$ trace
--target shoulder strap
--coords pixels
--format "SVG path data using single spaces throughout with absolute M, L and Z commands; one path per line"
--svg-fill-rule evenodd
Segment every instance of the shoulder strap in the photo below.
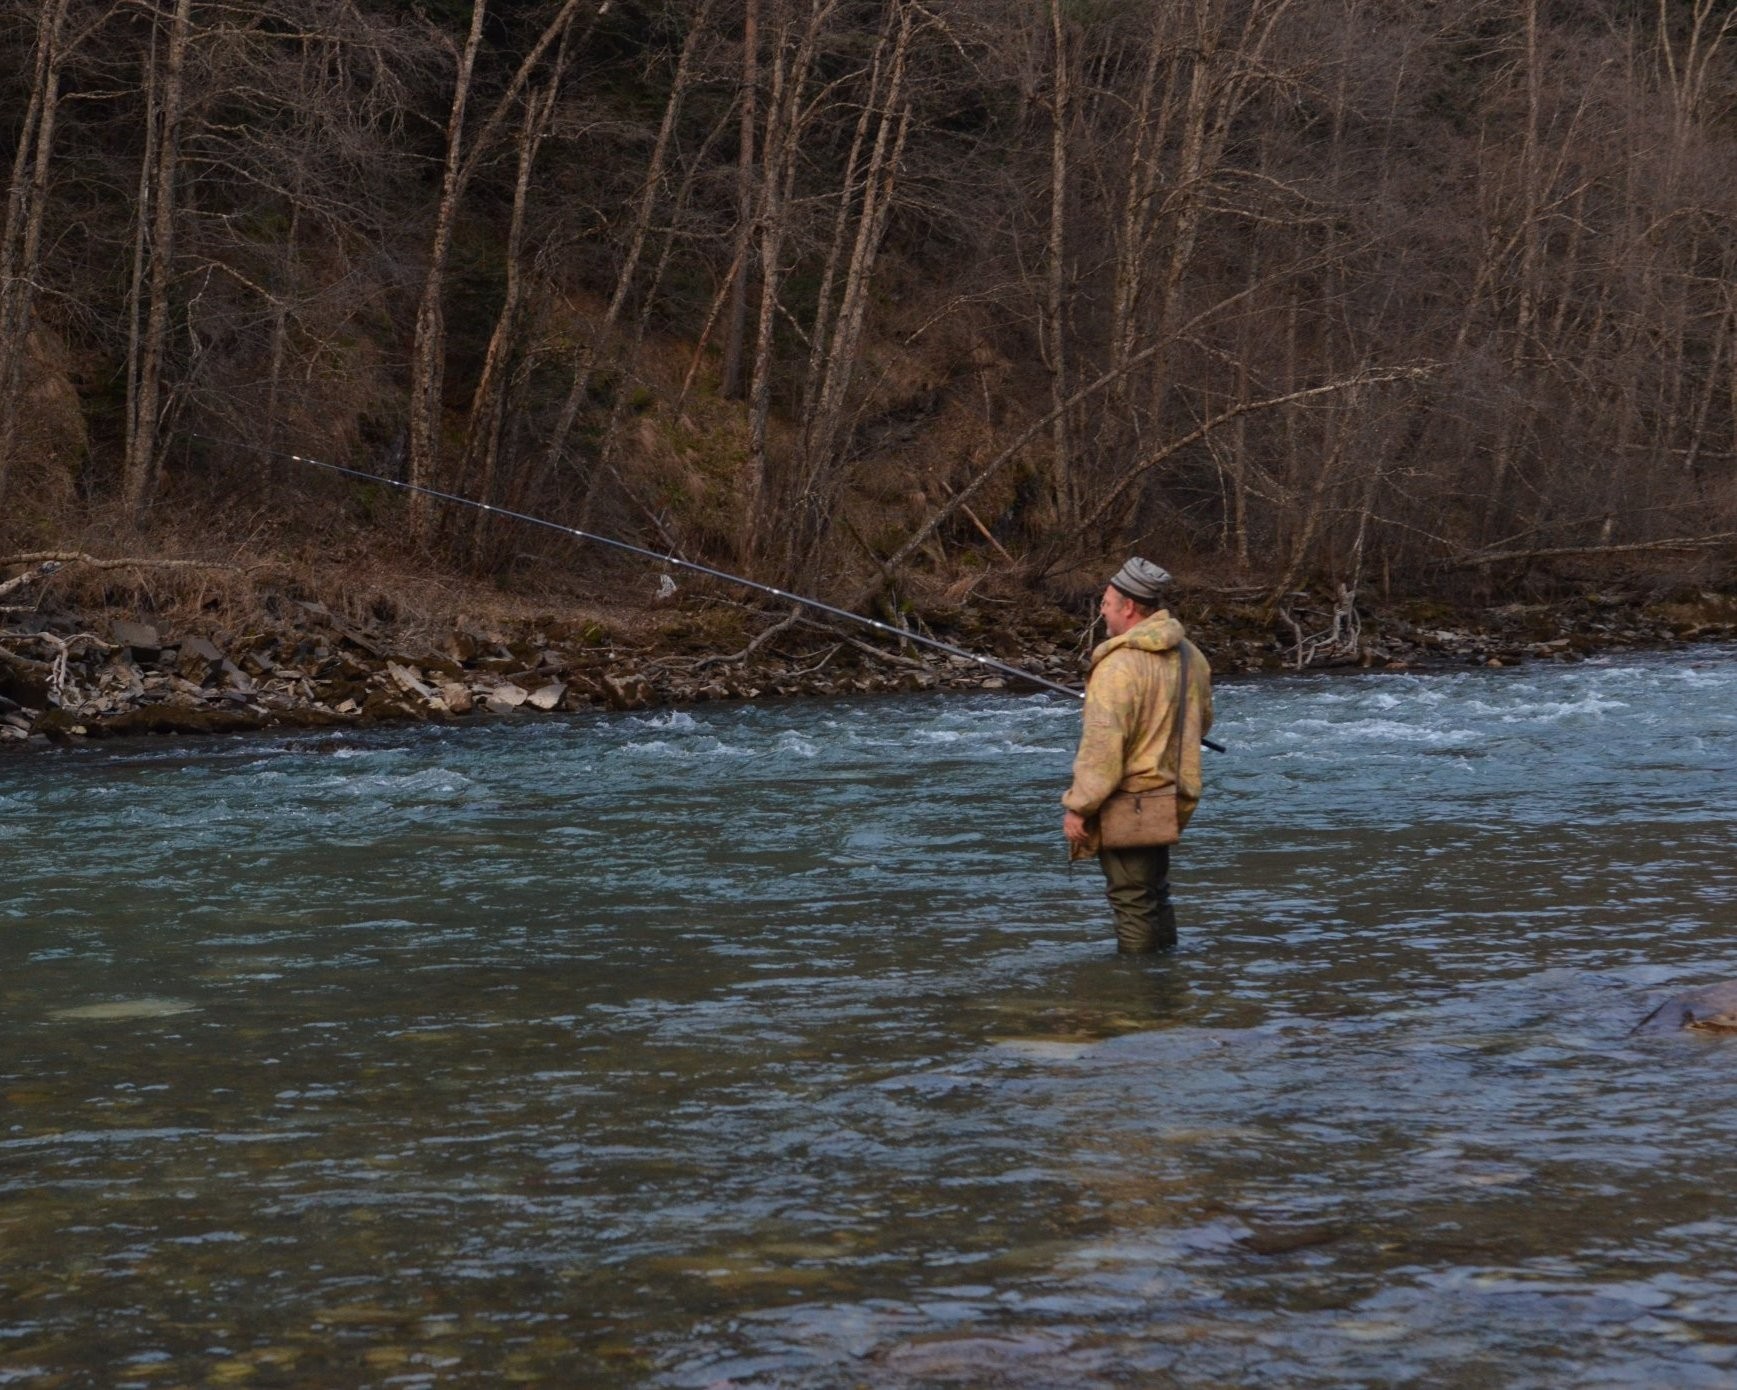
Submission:
M 1180 776 L 1182 768 L 1182 740 L 1187 708 L 1189 677 L 1189 645 L 1185 637 L 1177 647 L 1178 663 L 1178 689 L 1175 702 L 1175 712 L 1173 728 L 1167 752 L 1167 762 L 1173 770 L 1176 785 L 1180 787 Z

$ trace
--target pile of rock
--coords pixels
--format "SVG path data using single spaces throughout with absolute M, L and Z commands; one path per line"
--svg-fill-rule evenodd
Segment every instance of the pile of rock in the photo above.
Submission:
M 58 740 L 146 733 L 204 733 L 277 727 L 314 727 L 534 714 L 597 707 L 632 710 L 658 704 L 763 697 L 952 688 L 1001 689 L 1018 682 L 960 658 L 870 653 L 835 640 L 821 643 L 828 651 L 795 659 L 767 656 L 745 663 L 708 665 L 700 657 L 686 663 L 613 644 L 600 626 L 529 632 L 513 637 L 461 627 L 435 646 L 404 647 L 402 637 L 350 624 L 316 603 L 297 603 L 292 626 L 248 633 L 182 634 L 134 621 L 110 622 L 105 639 L 73 643 L 59 672 L 36 660 L 37 675 L 22 681 L 14 670 L 0 694 L 0 742 L 33 738 Z M 1071 673 L 1067 655 L 1050 645 L 1020 660 L 1020 666 L 1062 680 Z M 47 643 L 65 643 L 75 635 L 71 623 L 44 623 Z
M 1530 661 L 1575 662 L 1594 652 L 1666 647 L 1679 643 L 1737 639 L 1737 598 L 1698 590 L 1663 599 L 1591 592 L 1552 602 L 1506 604 L 1487 608 L 1455 606 L 1432 600 L 1402 600 L 1363 609 L 1358 640 L 1345 649 L 1309 662 L 1310 668 L 1341 667 L 1424 669 L 1460 666 L 1506 667 Z M 1210 654 L 1215 672 L 1223 673 L 1297 669 L 1297 645 L 1294 636 L 1276 627 L 1271 613 L 1257 606 L 1200 604 L 1191 616 L 1185 599 L 1182 611 L 1195 641 Z
M 94 624 L 36 614 L 0 648 L 0 743 L 142 733 L 203 732 L 527 715 L 595 707 L 630 710 L 656 704 L 905 690 L 1021 690 L 1019 679 L 921 646 L 859 641 L 852 633 L 800 627 L 743 660 L 718 659 L 716 634 L 677 640 L 667 633 L 649 646 L 619 641 L 598 624 L 548 618 L 508 634 L 460 626 L 431 641 L 344 619 L 317 603 L 284 601 L 271 628 L 248 632 L 174 632 L 131 620 Z M 1594 595 L 1546 605 L 1509 605 L 1472 614 L 1418 601 L 1363 615 L 1357 639 L 1324 664 L 1390 668 L 1576 660 L 1593 650 L 1737 637 L 1737 599 L 1694 593 L 1652 604 Z M 1032 606 L 1017 619 L 959 610 L 946 638 L 1058 683 L 1079 685 L 1087 652 L 1077 618 Z M 1179 609 L 1218 674 L 1295 667 L 1295 642 L 1263 608 L 1183 595 Z

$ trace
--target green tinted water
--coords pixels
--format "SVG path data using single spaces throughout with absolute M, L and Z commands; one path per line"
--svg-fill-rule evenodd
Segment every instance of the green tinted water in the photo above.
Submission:
M 47 752 L 0 761 L 0 1385 L 960 1385 L 1729 1384 L 1737 1374 L 1736 1041 L 1627 1035 L 1669 987 L 1737 976 L 1737 652 L 1561 668 L 1234 685 L 1220 692 L 1220 728 L 1231 743 L 1176 866 L 1185 946 L 1156 962 L 1115 958 L 1096 872 L 1065 870 L 1056 825 L 1078 708 L 1050 698 L 930 698 L 738 707 L 469 728 Z

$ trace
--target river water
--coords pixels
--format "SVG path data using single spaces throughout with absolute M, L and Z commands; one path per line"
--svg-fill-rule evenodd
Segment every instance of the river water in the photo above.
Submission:
M 1184 945 L 1161 959 L 1116 958 L 1095 865 L 1067 871 L 1057 826 L 1078 709 L 1062 698 L 992 695 L 770 704 L 325 736 L 96 746 L 0 760 L 0 1385 L 1122 1386 L 1127 1385 L 1731 1386 L 1737 1370 L 1737 1039 L 1628 1032 L 1673 987 L 1737 977 L 1737 650 L 1507 670 L 1272 680 L 1223 686 L 1207 797 L 1174 867 Z

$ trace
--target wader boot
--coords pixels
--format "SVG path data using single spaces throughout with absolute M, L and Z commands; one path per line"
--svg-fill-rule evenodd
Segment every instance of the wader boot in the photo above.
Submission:
M 1165 898 L 1158 910 L 1155 935 L 1157 949 L 1170 949 L 1178 944 L 1175 909 L 1168 899 L 1168 884 L 1165 883 Z
M 1101 850 L 1099 856 L 1106 880 L 1106 893 L 1113 911 L 1118 948 L 1121 953 L 1148 953 L 1175 946 L 1177 942 L 1174 910 L 1169 901 L 1168 868 L 1168 846 Z

